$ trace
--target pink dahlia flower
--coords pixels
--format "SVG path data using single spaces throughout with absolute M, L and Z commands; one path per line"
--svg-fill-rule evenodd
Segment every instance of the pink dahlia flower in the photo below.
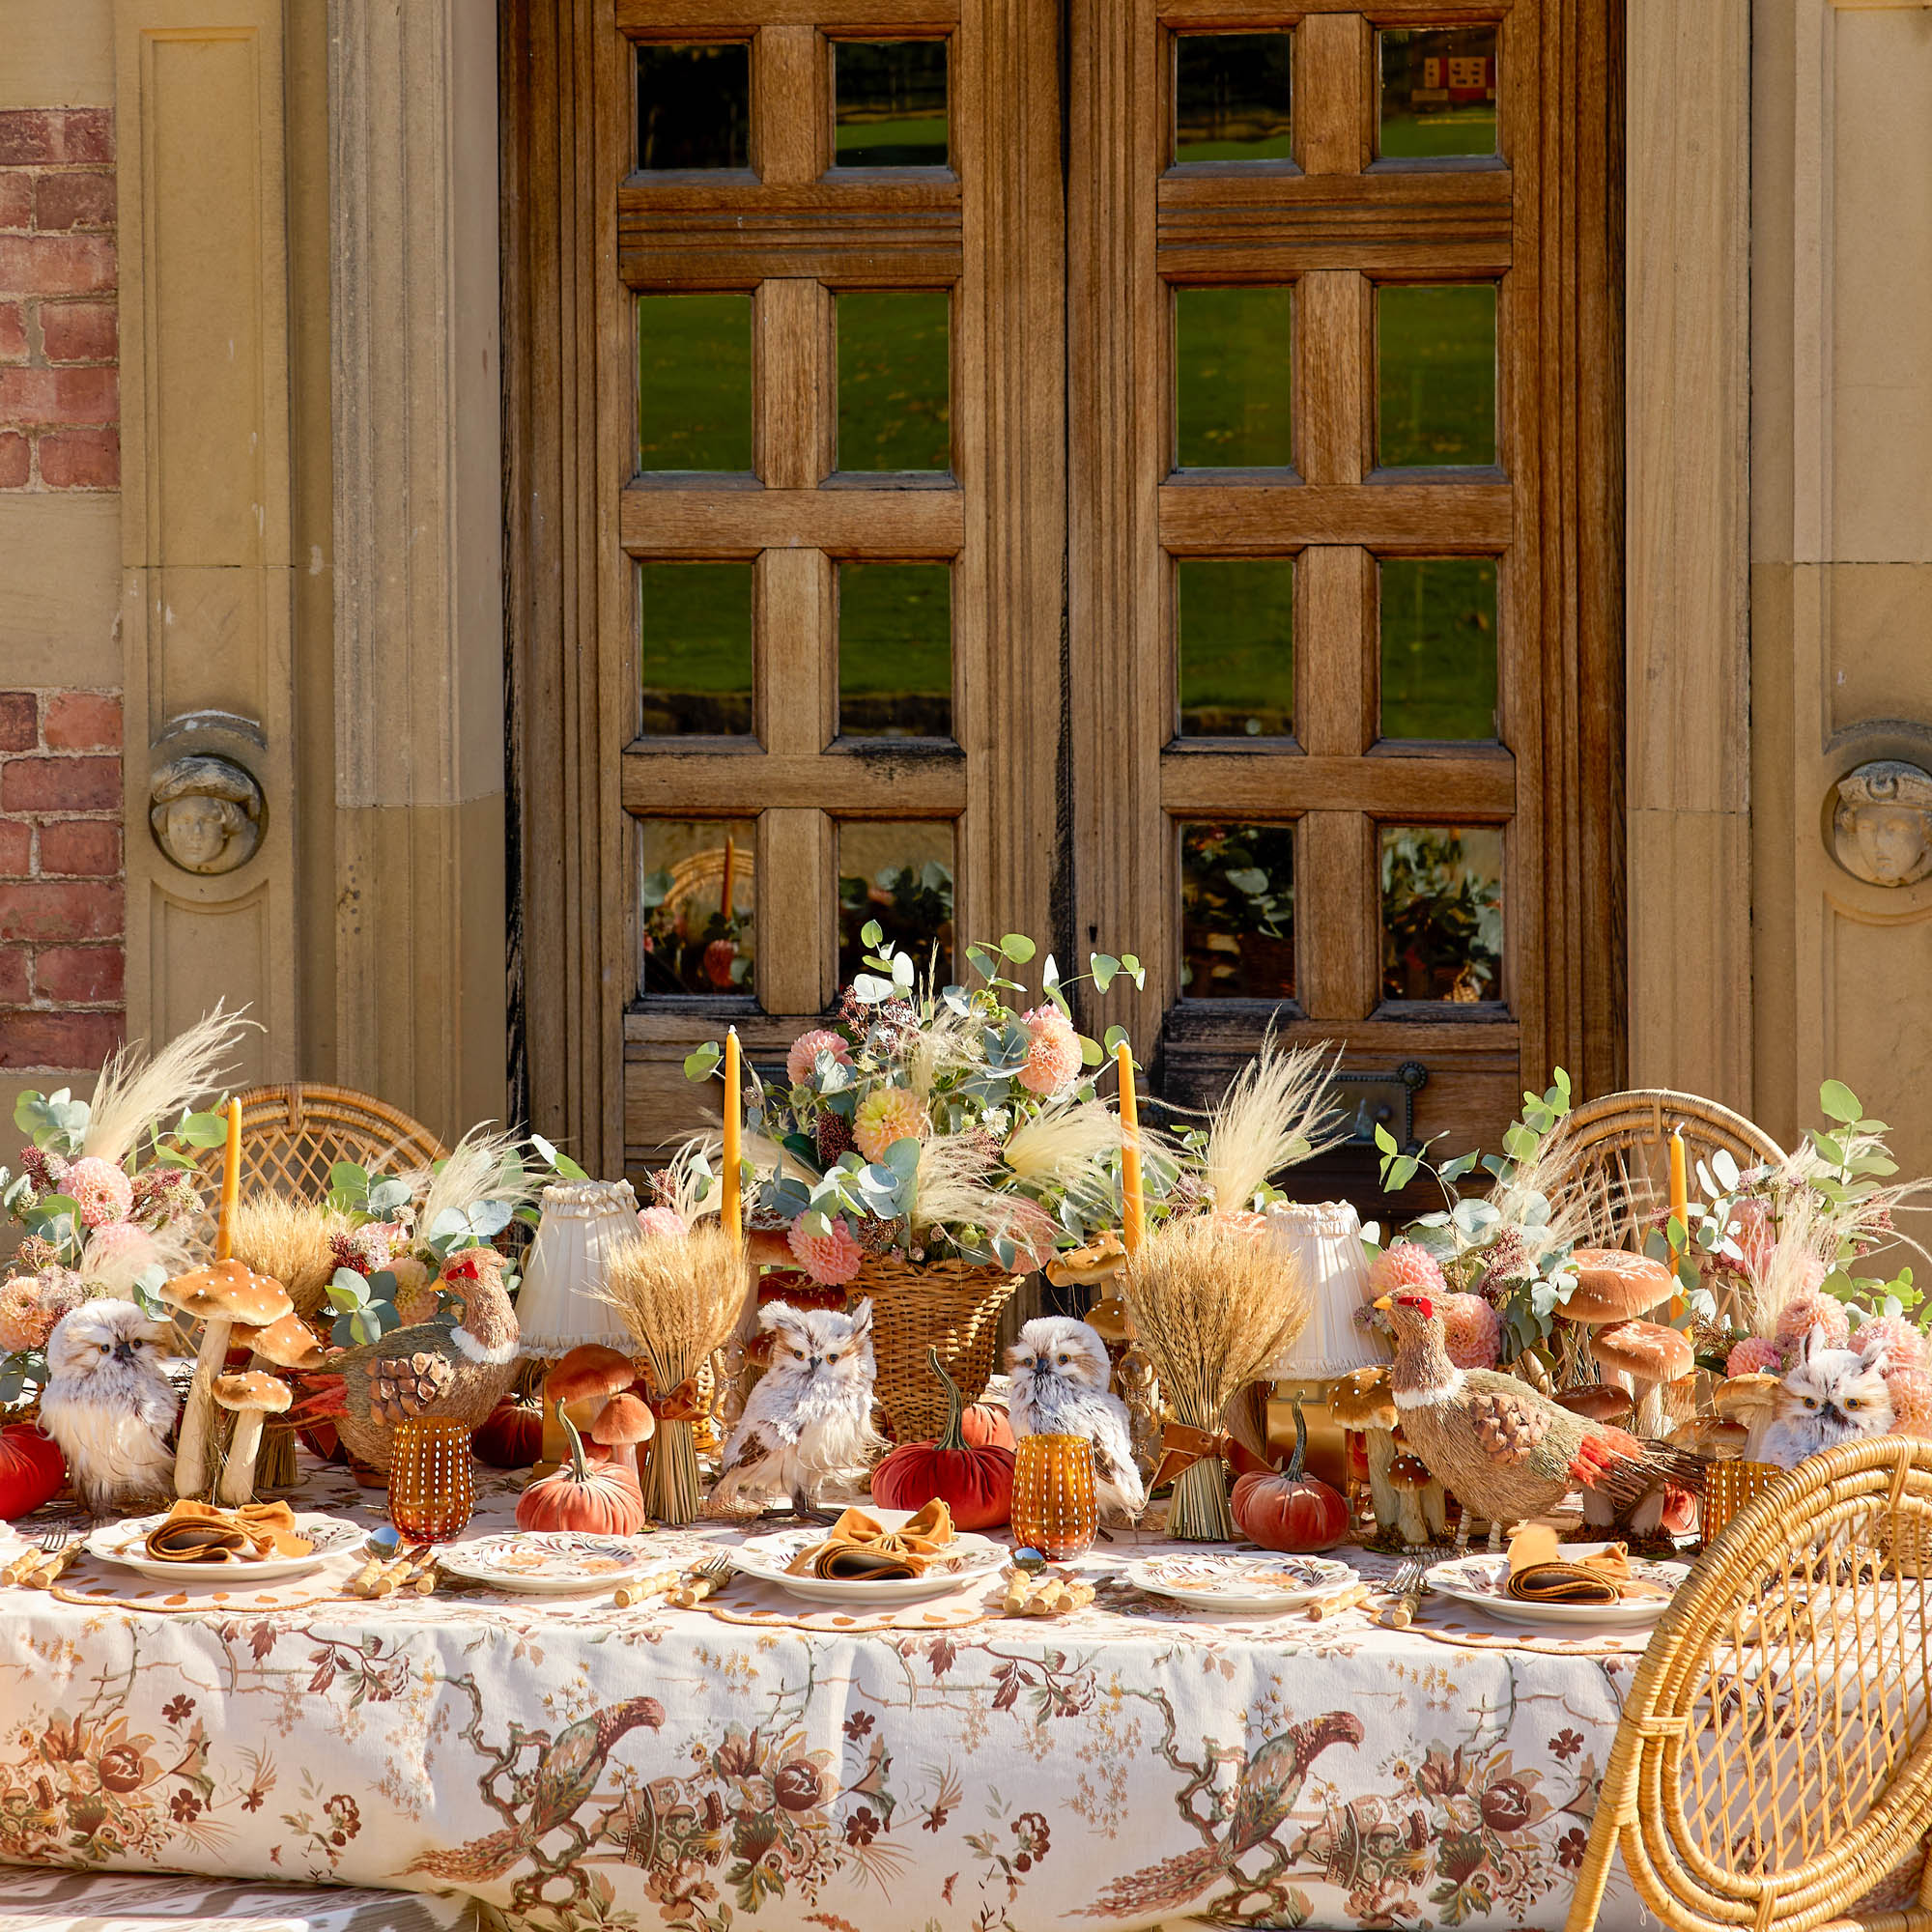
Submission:
M 1020 1016 L 1031 1039 L 1027 1060 L 1017 1074 L 1019 1084 L 1033 1094 L 1048 1097 L 1075 1082 L 1082 1068 L 1081 1048 L 1073 1026 L 1057 1008 L 1049 1006 L 1029 1010 Z
M 33 1276 L 15 1277 L 0 1285 L 0 1349 L 11 1350 L 43 1350 L 58 1321 L 88 1298 L 79 1277 L 64 1267 L 48 1266 Z
M 1493 1370 L 1500 1358 L 1502 1342 L 1501 1323 L 1494 1308 L 1479 1294 L 1450 1292 L 1436 1300 L 1436 1310 L 1443 1316 L 1447 1352 L 1455 1367 L 1465 1370 Z
M 1726 1357 L 1725 1370 L 1726 1377 L 1739 1377 L 1757 1374 L 1780 1374 L 1784 1363 L 1783 1350 L 1776 1341 L 1757 1336 L 1747 1336 L 1734 1345 Z
M 807 1084 L 812 1077 L 818 1053 L 829 1051 L 839 1065 L 849 1066 L 851 1063 L 850 1049 L 842 1037 L 829 1029 L 814 1029 L 800 1036 L 789 1048 L 787 1058 L 787 1075 L 793 1085 Z
M 640 1233 L 646 1237 L 684 1234 L 688 1232 L 685 1222 L 674 1208 L 660 1204 L 639 1210 L 637 1218 Z
M 1812 1289 L 1794 1294 L 1779 1313 L 1776 1328 L 1776 1338 L 1781 1347 L 1794 1355 L 1805 1337 L 1815 1328 L 1823 1329 L 1826 1345 L 1836 1350 L 1848 1346 L 1850 1335 L 1849 1316 L 1844 1304 Z
M 126 1219 L 133 1206 L 133 1181 L 120 1167 L 98 1156 L 85 1156 L 68 1167 L 63 1188 L 77 1204 L 82 1221 L 92 1230 Z
M 850 1282 L 858 1273 L 866 1253 L 843 1216 L 833 1218 L 828 1235 L 813 1236 L 805 1232 L 803 1217 L 791 1224 L 787 1237 L 790 1250 L 812 1280 L 831 1287 Z
M 1377 1295 L 1401 1292 L 1420 1293 L 1439 1303 L 1447 1294 L 1446 1285 L 1439 1264 L 1424 1249 L 1414 1242 L 1397 1241 L 1382 1252 L 1371 1268 L 1371 1285 Z
M 1862 1323 L 1855 1333 L 1859 1352 L 1868 1360 L 1882 1351 L 1886 1358 L 1888 1372 L 1895 1370 L 1915 1370 L 1924 1367 L 1925 1355 L 1924 1339 L 1919 1330 L 1899 1316 L 1878 1316 Z

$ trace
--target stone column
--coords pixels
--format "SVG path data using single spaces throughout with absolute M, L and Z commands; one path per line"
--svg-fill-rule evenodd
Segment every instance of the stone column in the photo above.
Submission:
M 446 1138 L 505 1109 L 504 755 L 500 472 L 496 6 L 489 0 L 329 0 L 332 410 L 335 503 L 336 1025 L 338 1078 L 412 1112 Z

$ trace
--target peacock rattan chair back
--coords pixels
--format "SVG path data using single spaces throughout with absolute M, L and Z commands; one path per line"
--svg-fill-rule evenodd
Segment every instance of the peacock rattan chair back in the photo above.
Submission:
M 1924 1840 L 1932 1825 L 1932 1442 L 1879 1436 L 1813 1456 L 1737 1514 L 1708 1548 L 1660 1622 L 1634 1675 L 1608 1761 L 1566 1932 L 1591 1932 L 1618 1849 L 1640 1902 L 1675 1932 L 1807 1932 L 1824 1924 L 1878 1932 L 1924 1932 L 1932 1923 Z
M 330 1169 L 343 1160 L 394 1175 L 443 1159 L 448 1151 L 423 1124 L 365 1094 L 331 1086 L 297 1083 L 255 1088 L 242 1093 L 242 1189 L 243 1193 L 270 1192 L 320 1202 L 328 1192 Z M 219 1147 L 204 1151 L 201 1164 L 205 1175 L 218 1179 L 222 1158 Z
M 1669 1138 L 1674 1128 L 1682 1126 L 1691 1174 L 1691 1195 L 1697 1198 L 1696 1164 L 1722 1149 L 1743 1168 L 1783 1160 L 1783 1150 L 1751 1122 L 1710 1099 L 1667 1089 L 1618 1092 L 1579 1105 L 1561 1122 L 1551 1140 L 1552 1154 L 1565 1160 L 1565 1179 L 1589 1214 L 1586 1239 L 1593 1245 L 1642 1249 L 1644 1231 L 1668 1202 Z

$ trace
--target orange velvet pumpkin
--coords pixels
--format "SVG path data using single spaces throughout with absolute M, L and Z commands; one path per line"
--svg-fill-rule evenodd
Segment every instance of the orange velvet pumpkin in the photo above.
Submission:
M 541 1458 L 543 1427 L 542 1406 L 527 1399 L 506 1395 L 471 1435 L 475 1455 L 489 1466 L 505 1469 L 529 1466 Z
M 1298 1401 L 1294 1406 L 1296 1435 L 1294 1452 L 1285 1471 L 1253 1470 L 1236 1478 L 1229 1502 L 1236 1524 L 1249 1540 L 1264 1548 L 1285 1552 L 1307 1553 L 1329 1549 L 1345 1540 L 1350 1528 L 1347 1500 L 1330 1485 L 1304 1473 L 1307 1426 Z
M 581 1435 L 559 1402 L 556 1412 L 568 1439 L 570 1458 L 553 1473 L 527 1486 L 515 1510 L 518 1527 L 531 1530 L 565 1530 L 622 1537 L 638 1534 L 644 1525 L 645 1512 L 637 1475 L 629 1466 L 588 1459 Z
M 15 1423 L 0 1429 L 0 1519 L 10 1520 L 27 1514 L 54 1496 L 66 1480 L 67 1468 L 61 1448 L 35 1423 Z
M 946 1501 L 957 1529 L 978 1530 L 1005 1524 L 1010 1516 L 1014 1464 L 1013 1449 L 991 1441 L 972 1442 L 965 1431 L 960 1389 L 943 1368 L 935 1349 L 928 1349 L 930 1364 L 946 1388 L 950 1414 L 937 1441 L 900 1444 L 875 1466 L 870 1483 L 873 1496 L 884 1508 L 917 1510 L 935 1498 Z

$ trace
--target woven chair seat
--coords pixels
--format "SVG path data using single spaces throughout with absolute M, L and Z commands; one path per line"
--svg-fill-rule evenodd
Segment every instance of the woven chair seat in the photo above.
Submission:
M 1925 1836 L 1932 1828 L 1932 1443 L 1883 1436 L 1813 1456 L 1737 1514 L 1704 1554 L 1660 1622 L 1634 1676 L 1604 1780 L 1566 1932 L 1591 1932 L 1614 1854 L 1619 1850 L 1640 1902 L 1676 1932 L 1808 1932 L 1825 1925 L 1909 1932 L 1930 1928 Z

